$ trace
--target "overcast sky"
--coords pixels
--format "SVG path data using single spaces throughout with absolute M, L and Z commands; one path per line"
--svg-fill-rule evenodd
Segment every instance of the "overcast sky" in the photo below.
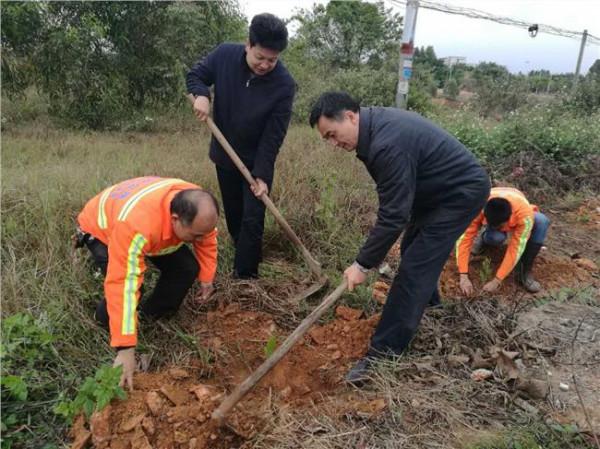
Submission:
M 465 56 L 468 64 L 484 61 L 492 61 L 508 67 L 512 72 L 546 69 L 554 73 L 574 72 L 580 45 L 578 40 L 540 33 L 534 38 L 529 37 L 527 31 L 520 28 L 419 8 L 415 37 L 415 46 L 433 46 L 438 57 L 453 56 Z M 586 28 L 590 34 L 600 37 L 600 0 L 438 0 L 432 0 L 439 3 L 475 9 L 497 15 L 581 32 Z M 240 0 L 241 8 L 249 18 L 261 12 L 270 12 L 283 18 L 289 18 L 297 8 L 310 8 L 314 1 L 308 0 Z M 594 61 L 600 58 L 600 45 L 586 45 L 581 71 L 585 74 Z M 385 5 L 404 15 L 404 6 L 395 6 L 390 0 L 384 0 Z

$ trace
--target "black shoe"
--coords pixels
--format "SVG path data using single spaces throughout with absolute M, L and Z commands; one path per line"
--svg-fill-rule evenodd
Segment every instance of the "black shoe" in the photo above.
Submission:
M 364 385 L 370 378 L 369 374 L 372 366 L 373 360 L 371 357 L 362 357 L 354 366 L 345 376 L 345 381 L 357 387 Z

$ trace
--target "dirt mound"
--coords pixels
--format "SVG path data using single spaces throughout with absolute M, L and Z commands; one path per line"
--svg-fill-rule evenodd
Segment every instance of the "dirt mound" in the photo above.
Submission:
M 285 338 L 270 314 L 241 310 L 238 304 L 233 304 L 219 311 L 209 312 L 198 323 L 199 343 L 209 349 L 212 355 L 210 375 L 204 379 L 198 376 L 207 371 L 203 361 L 196 359 L 197 371 L 172 368 L 160 373 L 141 373 L 135 377 L 135 391 L 130 393 L 127 400 L 115 403 L 93 417 L 90 424 L 92 442 L 95 448 L 108 449 L 185 448 L 194 449 L 235 447 L 261 430 L 273 403 L 294 405 L 315 404 L 338 388 L 349 365 L 366 352 L 370 338 L 379 316 L 361 319 L 362 311 L 340 306 L 336 310 L 336 319 L 323 326 L 317 326 L 276 365 L 236 408 L 228 418 L 228 426 L 223 429 L 216 428 L 210 420 L 210 415 L 227 393 L 256 369 L 267 358 L 269 341 L 275 339 L 280 343 Z M 75 439 L 79 441 L 86 437 L 88 430 L 80 422 L 73 429 Z
M 504 281 L 495 296 L 504 297 L 509 299 L 522 296 L 539 297 L 547 295 L 549 291 L 564 288 L 572 288 L 598 284 L 598 280 L 594 276 L 594 270 L 576 263 L 578 259 L 572 259 L 551 254 L 543 250 L 536 259 L 533 269 L 533 275 L 542 285 L 542 291 L 535 295 L 528 294 L 524 289 L 517 284 L 512 273 Z M 500 248 L 487 248 L 482 255 L 472 256 L 470 262 L 470 278 L 476 291 L 480 291 L 484 284 L 491 280 L 504 257 L 505 247 Z M 446 264 L 440 279 L 440 291 L 443 297 L 459 297 L 463 296 L 460 290 L 458 270 L 454 256 Z

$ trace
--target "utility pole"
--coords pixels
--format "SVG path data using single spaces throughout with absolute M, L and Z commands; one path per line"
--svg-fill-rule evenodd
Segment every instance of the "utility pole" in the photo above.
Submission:
M 414 49 L 414 38 L 419 1 L 417 0 L 408 0 L 407 3 L 400 50 L 399 71 L 399 77 L 396 96 L 396 108 L 405 109 L 409 90 L 409 81 L 412 76 L 412 65 Z
M 579 77 L 582 59 L 585 46 L 588 34 L 588 32 L 586 28 L 583 33 L 580 48 L 576 67 L 575 76 L 573 84 L 573 92 L 574 94 L 579 80 Z

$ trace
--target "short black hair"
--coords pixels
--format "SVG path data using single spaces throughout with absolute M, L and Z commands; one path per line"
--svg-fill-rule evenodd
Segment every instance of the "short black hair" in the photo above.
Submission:
M 353 112 L 358 112 L 360 108 L 360 103 L 349 95 L 348 93 L 340 91 L 328 91 L 321 95 L 313 106 L 309 118 L 310 126 L 314 128 L 315 125 L 321 116 L 331 119 L 342 120 L 344 110 L 349 110 Z
M 170 204 L 170 214 L 177 214 L 179 218 L 184 226 L 190 226 L 198 213 L 198 206 L 199 200 L 207 200 L 215 209 L 217 217 L 220 215 L 219 206 L 217 201 L 213 194 L 203 189 L 186 189 L 181 191 L 176 194 Z
M 493 227 L 499 226 L 499 225 L 508 221 L 512 213 L 512 209 L 509 201 L 503 198 L 493 198 L 488 201 L 484 209 L 484 215 L 487 220 L 488 224 Z
M 288 46 L 288 32 L 285 23 L 280 19 L 274 15 L 269 13 L 262 13 L 253 17 L 249 29 L 249 38 L 250 46 L 260 45 L 262 47 L 281 52 Z

